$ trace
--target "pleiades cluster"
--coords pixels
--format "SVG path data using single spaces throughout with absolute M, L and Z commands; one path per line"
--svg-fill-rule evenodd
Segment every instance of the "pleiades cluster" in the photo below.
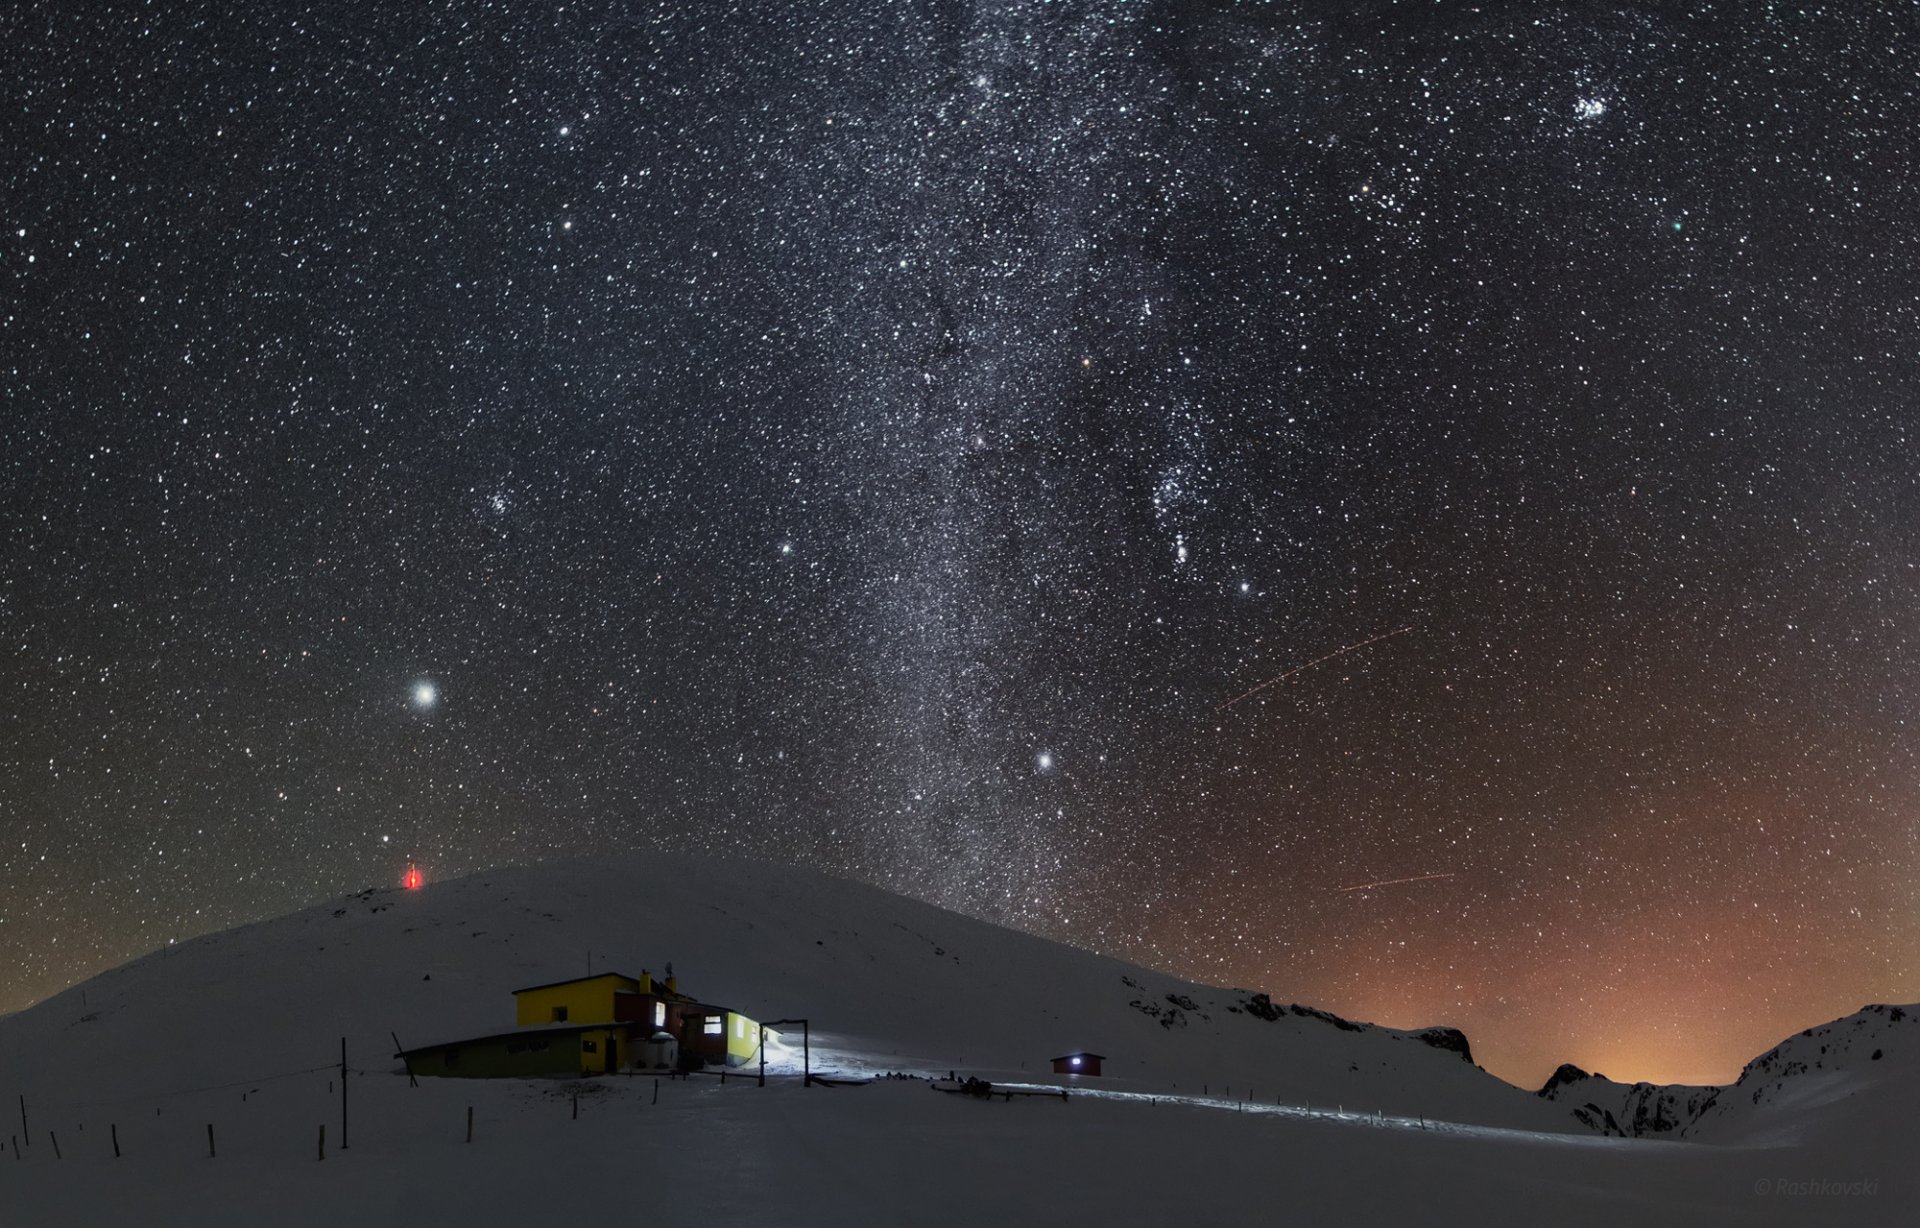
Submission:
M 1920 668 L 1920 16 L 1910 4 L 890 2 L 568 4 L 23 1 L 0 14 L 0 1005 L 13 1010 L 140 952 L 362 887 L 642 846 L 799 861 L 1123 958 L 1395 1025 L 1458 1025 L 1496 1074 L 1535 1083 L 1562 1060 L 1622 1078 L 1721 1080 L 1781 1036 L 1872 1001 L 1920 997 L 1915 684 Z

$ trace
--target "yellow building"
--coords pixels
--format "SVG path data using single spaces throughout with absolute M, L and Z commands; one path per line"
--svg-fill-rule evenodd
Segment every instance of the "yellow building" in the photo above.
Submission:
M 639 1046 L 662 1031 L 676 1039 L 683 1064 L 742 1066 L 757 1059 L 762 1038 L 760 1024 L 737 1012 L 703 1003 L 678 992 L 674 977 L 657 980 L 645 971 L 638 977 L 609 972 L 513 990 L 517 1031 L 402 1052 L 412 1074 L 482 1077 L 560 1073 L 611 1074 L 633 1065 Z
M 620 992 L 641 993 L 642 980 L 616 973 L 606 973 L 597 975 L 550 983 L 513 991 L 516 1007 L 516 1025 L 522 1027 L 558 1023 L 609 1023 L 616 1020 L 615 995 Z

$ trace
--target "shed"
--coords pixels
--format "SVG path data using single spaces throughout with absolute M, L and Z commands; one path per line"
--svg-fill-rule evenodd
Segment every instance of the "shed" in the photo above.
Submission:
M 1051 1058 L 1053 1073 L 1078 1075 L 1099 1076 L 1102 1072 L 1103 1055 L 1081 1051 Z

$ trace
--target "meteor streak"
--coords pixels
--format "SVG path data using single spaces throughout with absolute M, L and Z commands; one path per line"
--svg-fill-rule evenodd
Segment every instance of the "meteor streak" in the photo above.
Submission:
M 1455 877 L 1455 872 L 1438 873 L 1388 880 L 1384 880 L 1337 888 L 1336 892 L 1341 893 L 1359 891 L 1388 886 Z
M 1414 628 L 1405 626 L 1340 648 L 1293 668 L 1250 689 L 1220 705 L 1217 711 L 1223 711 L 1259 692 L 1313 667 L 1346 654 L 1405 633 Z

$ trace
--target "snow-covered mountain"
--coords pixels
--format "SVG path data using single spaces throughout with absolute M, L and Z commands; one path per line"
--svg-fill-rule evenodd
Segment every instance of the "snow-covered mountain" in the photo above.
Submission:
M 1815 1137 L 1868 1142 L 1889 1129 L 1911 1138 L 1915 1116 L 1920 1113 L 1920 1006 L 1879 1004 L 1794 1035 L 1747 1064 L 1737 1082 L 1719 1090 L 1702 1105 L 1686 1136 L 1716 1142 L 1792 1143 Z
M 166 1072 L 160 1083 L 209 1082 L 325 1062 L 345 1036 L 357 1064 L 390 1066 L 394 1036 L 408 1046 L 511 1028 L 511 989 L 593 971 L 660 971 L 672 961 L 686 991 L 762 1019 L 809 1017 L 817 1050 L 844 1067 L 922 1072 L 973 1071 L 993 1078 L 1042 1075 L 1053 1056 L 1082 1048 L 1106 1055 L 1106 1086 L 1330 1106 L 1535 1130 L 1579 1130 L 1565 1112 L 1489 1075 L 1473 1064 L 1467 1038 L 1448 1027 L 1400 1032 L 1270 1000 L 1263 994 L 1202 986 L 961 916 L 871 887 L 789 867 L 642 854 L 494 871 L 413 891 L 379 888 L 285 917 L 203 938 L 133 962 L 0 1022 L 0 1086 L 71 1099 L 124 1088 L 128 1070 Z M 111 1071 L 89 1058 L 102 1051 L 117 1055 Z
M 1567 1106 L 1576 1120 L 1599 1133 L 1615 1137 L 1676 1137 L 1697 1118 L 1701 1110 L 1721 1090 L 1712 1086 L 1660 1085 L 1643 1082 L 1626 1085 L 1568 1063 L 1560 1066 L 1537 1093 L 1542 1099 Z
M 1794 1144 L 1810 1140 L 1869 1142 L 1920 1108 L 1920 1006 L 1870 1005 L 1846 1017 L 1802 1031 L 1747 1064 L 1737 1082 L 1726 1086 L 1624 1084 L 1563 1064 L 1537 1093 L 1543 1100 L 1567 1106 L 1578 1121 L 1604 1134 L 1622 1137 L 1670 1137 L 1717 1143 Z

